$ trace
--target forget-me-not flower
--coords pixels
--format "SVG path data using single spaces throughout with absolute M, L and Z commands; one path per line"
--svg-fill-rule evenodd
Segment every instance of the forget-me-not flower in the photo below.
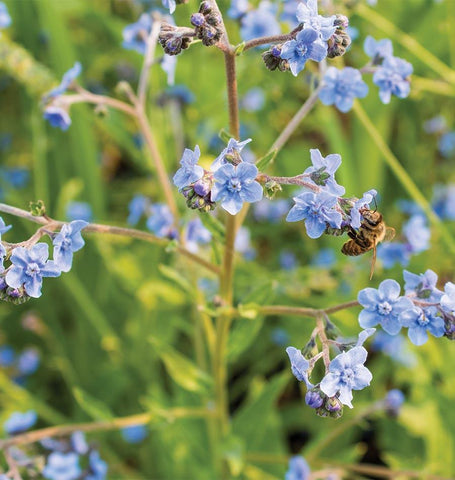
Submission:
M 59 128 L 63 131 L 68 130 L 72 122 L 67 110 L 65 108 L 49 105 L 51 106 L 46 107 L 43 114 L 44 119 L 49 121 L 49 122 L 52 127 Z
M 92 209 L 87 202 L 69 202 L 66 207 L 66 218 L 71 221 L 74 220 L 83 220 L 89 223 L 93 218 L 93 214 Z
M 455 315 L 455 284 L 451 282 L 446 282 L 444 289 L 444 294 L 441 299 L 441 305 L 444 311 L 452 315 Z
M 146 438 L 147 434 L 147 428 L 143 425 L 133 425 L 124 428 L 120 431 L 124 440 L 128 442 L 133 444 L 142 442 Z
M 198 251 L 199 244 L 206 244 L 210 242 L 212 236 L 209 230 L 205 228 L 200 218 L 199 217 L 192 220 L 187 224 L 185 232 L 186 244 L 186 248 L 190 251 L 194 253 Z
M 230 8 L 228 9 L 227 14 L 229 18 L 236 20 L 240 18 L 248 12 L 249 8 L 249 4 L 248 0 L 231 0 Z
M 337 184 L 334 177 L 334 174 L 341 164 L 342 160 L 340 154 L 330 154 L 325 157 L 323 157 L 319 149 L 310 149 L 310 153 L 312 165 L 304 171 L 304 175 L 309 176 L 313 183 L 322 187 L 322 190 L 333 195 L 340 196 L 344 195 L 345 191 L 344 187 Z
M 322 235 L 328 225 L 334 228 L 340 228 L 342 220 L 342 216 L 340 212 L 334 209 L 337 204 L 337 197 L 324 192 L 316 194 L 312 192 L 305 192 L 293 198 L 295 204 L 288 213 L 286 220 L 290 222 L 305 220 L 305 225 L 308 236 L 313 239 L 318 238 Z
M 23 413 L 19 412 L 15 412 L 8 418 L 4 424 L 4 429 L 7 434 L 12 435 L 20 433 L 25 431 L 32 427 L 36 423 L 37 419 L 37 415 L 35 411 L 31 410 Z
M 86 480 L 105 480 L 108 468 L 107 463 L 101 459 L 98 451 L 92 450 L 89 455 L 89 467 L 90 473 L 83 478 Z
M 395 335 L 391 335 L 380 329 L 373 338 L 372 345 L 373 350 L 382 352 L 390 357 L 391 359 L 408 367 L 413 367 L 416 363 L 416 358 L 413 353 L 409 349 L 408 344 L 405 339 L 401 334 Z
M 310 476 L 311 471 L 309 466 L 305 459 L 301 455 L 297 455 L 290 458 L 288 471 L 287 471 L 285 476 L 285 480 L 308 480 Z
M 455 185 L 451 184 L 452 185 L 436 185 L 434 188 L 432 203 L 433 208 L 436 214 L 442 219 L 455 220 Z
M 13 288 L 19 288 L 23 285 L 27 294 L 31 297 L 37 298 L 41 296 L 41 292 L 42 282 L 44 277 L 57 277 L 61 275 L 61 270 L 55 262 L 48 259 L 49 255 L 48 246 L 46 243 L 37 243 L 29 249 L 22 247 L 18 247 L 14 249 L 11 257 L 12 266 L 8 271 L 5 278 L 7 284 Z
M 355 98 L 364 98 L 368 93 L 368 85 L 363 81 L 360 71 L 351 67 L 346 67 L 341 70 L 334 67 L 329 67 L 324 75 L 322 88 L 319 93 L 319 98 L 324 105 L 335 105 L 341 112 L 345 113 L 351 110 Z
M 290 346 L 285 349 L 288 355 L 291 363 L 291 370 L 294 376 L 300 381 L 305 383 L 308 388 L 314 388 L 308 378 L 308 371 L 310 367 L 309 361 L 305 358 L 300 350 L 294 347 Z
M 152 27 L 152 22 L 151 15 L 147 13 L 143 13 L 138 20 L 138 21 L 125 27 L 122 32 L 123 38 L 123 42 L 122 44 L 123 48 L 130 50 L 134 50 L 143 55 L 146 53 L 147 39 Z
M 388 391 L 384 399 L 384 404 L 386 411 L 390 414 L 397 416 L 405 400 L 405 397 L 402 391 L 398 389 L 393 389 Z
M 360 209 L 367 208 L 376 196 L 378 192 L 374 189 L 371 189 L 363 194 L 362 198 L 361 198 L 354 202 L 354 204 L 350 211 L 350 223 L 349 223 L 352 227 L 356 229 L 360 228 L 361 224 L 361 218 Z
M 173 14 L 176 8 L 176 0 L 162 0 L 162 4 L 164 7 L 169 9 L 170 14 Z
M 389 104 L 392 94 L 400 98 L 404 98 L 408 96 L 410 91 L 410 84 L 408 77 L 413 73 L 413 67 L 409 62 L 397 57 L 387 57 L 382 64 L 373 75 L 373 81 L 379 88 L 379 96 L 383 104 Z
M 39 354 L 36 349 L 32 348 L 27 348 L 20 354 L 17 360 L 17 368 L 21 375 L 30 375 L 35 372 L 38 368 L 40 363 L 40 358 Z
M 158 203 L 150 206 L 151 213 L 147 220 L 146 225 L 149 230 L 159 237 L 175 238 L 177 236 L 177 232 L 174 226 L 174 219 L 169 207 L 165 204 Z
M 219 201 L 224 209 L 233 215 L 237 214 L 242 207 L 244 202 L 252 203 L 260 201 L 263 196 L 263 190 L 261 185 L 255 180 L 258 173 L 258 169 L 255 165 L 243 162 L 236 166 L 229 164 L 223 165 L 215 171 L 214 176 L 215 183 L 212 188 L 211 195 L 211 200 L 215 202 Z
M 134 226 L 138 224 L 142 216 L 145 212 L 150 202 L 145 196 L 141 195 L 135 195 L 129 203 L 128 207 L 129 213 L 127 220 L 127 224 Z
M 59 267 L 62 272 L 67 272 L 71 269 L 73 257 L 73 253 L 79 251 L 85 244 L 80 231 L 88 225 L 88 223 L 82 220 L 75 220 L 68 224 L 63 225 L 60 231 L 53 240 L 53 244 L 54 248 L 53 253 L 53 257 L 55 264 Z
M 51 91 L 45 95 L 45 99 L 54 98 L 65 93 L 70 86 L 73 81 L 78 77 L 82 70 L 81 62 L 75 62 L 74 66 L 71 68 L 63 75 L 61 83 Z
M 364 50 L 367 55 L 371 58 L 375 64 L 379 63 L 385 58 L 393 56 L 393 46 L 391 40 L 387 39 L 376 40 L 371 36 L 367 36 L 364 43 Z
M 429 307 L 422 309 L 419 307 L 414 306 L 413 308 L 403 311 L 399 316 L 399 320 L 401 325 L 408 328 L 408 336 L 412 343 L 418 346 L 422 345 L 428 341 L 428 331 L 435 337 L 442 337 L 445 332 L 445 327 L 444 320 L 436 307 Z
M 173 181 L 180 191 L 185 187 L 190 185 L 200 179 L 201 179 L 204 174 L 204 169 L 197 164 L 200 157 L 200 148 L 196 144 L 194 152 L 186 147 L 180 162 L 181 166 L 174 176 Z
M 330 362 L 329 369 L 329 373 L 325 375 L 320 384 L 320 388 L 327 396 L 332 397 L 339 393 L 339 401 L 343 404 L 353 408 L 351 401 L 353 397 L 352 390 L 360 390 L 369 385 L 372 379 L 372 373 L 364 366 L 367 356 L 367 351 L 363 346 L 353 347 L 349 352 L 344 352 L 338 355 Z
M 415 254 L 420 253 L 430 248 L 430 242 L 431 232 L 428 226 L 425 216 L 420 214 L 412 216 L 403 227 L 403 232 L 409 246 L 411 253 Z
M 405 268 L 409 263 L 411 255 L 411 251 L 408 244 L 400 242 L 395 242 L 391 243 L 382 244 L 378 245 L 377 250 L 377 257 L 382 261 L 383 267 L 387 269 L 392 268 L 395 264 L 399 264 Z
M 336 18 L 335 14 L 330 17 L 324 17 L 318 14 L 317 0 L 305 0 L 298 4 L 296 17 L 299 21 L 304 24 L 304 29 L 309 27 L 316 31 L 321 40 L 326 41 L 335 33 L 336 27 L 334 24 Z
M 44 477 L 51 480 L 74 480 L 78 479 L 82 472 L 79 463 L 79 456 L 74 452 L 65 453 L 59 452 L 52 452 L 49 456 L 45 467 L 42 472 Z
M 431 303 L 439 302 L 443 294 L 436 286 L 438 278 L 437 274 L 428 268 L 425 273 L 418 275 L 406 270 L 403 271 L 403 277 L 405 281 L 405 285 L 404 287 L 406 295 L 416 295 L 418 298 L 423 299 Z
M 238 162 L 243 161 L 240 155 L 241 152 L 246 145 L 252 141 L 251 137 L 241 142 L 231 137 L 228 142 L 227 146 L 223 149 L 219 156 L 215 159 L 211 166 L 211 170 L 214 171 L 216 170 L 221 166 L 231 162 L 228 161 L 231 157 Z
M 240 29 L 242 40 L 247 41 L 260 37 L 278 35 L 281 33 L 281 29 L 276 17 L 276 6 L 267 0 L 262 0 L 257 9 L 248 12 L 241 18 L 241 29 Z
M 295 40 L 291 40 L 283 44 L 280 56 L 284 59 L 288 60 L 290 69 L 293 75 L 297 76 L 299 72 L 303 70 L 308 59 L 319 62 L 326 58 L 327 54 L 327 44 L 322 43 L 317 32 L 311 28 L 306 28 L 298 33 Z
M 76 431 L 71 435 L 70 440 L 71 445 L 72 449 L 73 450 L 80 455 L 85 455 L 89 450 L 89 446 L 85 438 L 85 434 L 81 431 Z
M 364 307 L 359 316 L 359 323 L 362 328 L 370 328 L 380 324 L 385 331 L 391 335 L 398 334 L 402 326 L 398 317 L 404 311 L 413 308 L 413 302 L 408 298 L 400 296 L 401 286 L 394 280 L 388 279 L 380 283 L 378 290 L 370 287 L 361 290 L 358 294 L 358 300 L 360 305 Z
M 441 136 L 438 142 L 438 149 L 443 157 L 448 158 L 455 154 L 455 131 L 450 131 L 441 135 Z
M 0 29 L 9 27 L 11 25 L 12 21 L 8 11 L 7 7 L 4 2 L 0 2 Z

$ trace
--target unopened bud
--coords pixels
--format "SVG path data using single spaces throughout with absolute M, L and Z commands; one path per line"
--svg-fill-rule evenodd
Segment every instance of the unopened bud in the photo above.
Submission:
M 317 388 L 310 390 L 306 393 L 305 398 L 305 403 L 311 408 L 317 409 L 321 407 L 323 404 L 325 395 Z

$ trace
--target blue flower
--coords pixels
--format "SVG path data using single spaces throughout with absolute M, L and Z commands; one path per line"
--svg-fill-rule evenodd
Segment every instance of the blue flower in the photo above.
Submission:
M 431 303 L 435 303 L 440 301 L 443 294 L 436 286 L 438 278 L 437 274 L 431 270 L 429 268 L 425 273 L 418 275 L 405 270 L 403 271 L 403 275 L 405 282 L 405 286 L 404 286 L 406 295 L 414 295 Z
M 297 19 L 304 24 L 304 28 L 310 27 L 317 32 L 322 41 L 327 41 L 335 33 L 336 27 L 334 23 L 336 16 L 334 15 L 330 17 L 324 17 L 318 14 L 317 0 L 303 0 L 305 1 L 298 4 L 297 11 Z
M 387 57 L 382 64 L 373 75 L 373 81 L 379 88 L 379 95 L 382 103 L 389 104 L 392 94 L 400 98 L 404 98 L 408 96 L 410 91 L 410 84 L 408 77 L 413 73 L 413 68 L 410 63 L 400 58 L 394 57 Z
M 439 151 L 444 158 L 449 158 L 455 154 L 455 131 L 451 131 L 443 134 L 440 138 L 438 142 L 438 147 Z
M 441 306 L 443 310 L 452 315 L 455 315 L 455 285 L 451 282 L 446 282 L 444 289 L 444 294 L 441 299 Z
M 288 199 L 279 199 L 272 202 L 266 199 L 264 199 L 254 205 L 254 216 L 256 220 L 265 221 L 267 220 L 273 223 L 277 223 L 281 221 L 282 218 L 289 210 L 290 205 Z
M 0 366 L 5 367 L 7 367 L 12 366 L 15 360 L 15 353 L 13 348 L 7 345 L 4 345 L 0 347 Z
M 234 250 L 239 253 L 241 253 L 246 260 L 253 260 L 256 255 L 256 251 L 251 244 L 251 235 L 250 230 L 246 227 L 243 226 L 238 229 L 234 243 Z
M 22 247 L 14 248 L 11 258 L 12 265 L 6 275 L 6 283 L 13 288 L 19 288 L 23 285 L 27 294 L 31 297 L 37 298 L 41 296 L 41 290 L 43 277 L 56 277 L 60 276 L 61 272 L 60 268 L 52 261 L 48 259 L 49 254 L 48 249 L 48 245 L 44 243 L 37 243 L 29 249 Z
M 288 355 L 291 363 L 291 370 L 293 374 L 299 381 L 304 382 L 308 388 L 314 388 L 308 378 L 308 371 L 310 367 L 310 363 L 303 355 L 301 351 L 294 347 L 290 346 L 285 349 Z
M 345 113 L 351 110 L 355 98 L 364 98 L 368 93 L 368 85 L 362 80 L 362 76 L 359 70 L 349 67 L 339 70 L 334 67 L 329 67 L 324 75 L 323 86 L 319 93 L 319 98 L 324 105 L 335 105 L 341 112 Z
M 394 280 L 388 279 L 381 282 L 378 289 L 370 288 L 365 288 L 358 293 L 358 300 L 360 305 L 364 307 L 359 316 L 359 323 L 362 328 L 370 328 L 380 324 L 385 331 L 391 335 L 398 334 L 402 326 L 398 317 L 402 312 L 413 308 L 413 304 L 411 300 L 405 297 L 400 296 L 401 286 Z
M 433 208 L 436 214 L 442 219 L 455 220 L 455 185 L 450 185 L 446 186 L 440 185 L 436 185 L 434 189 L 432 202 Z
M 384 59 L 393 56 L 393 46 L 391 40 L 387 39 L 375 40 L 372 36 L 367 36 L 364 43 L 364 50 L 367 55 L 372 59 L 374 64 L 377 64 Z
M 179 191 L 180 191 L 185 187 L 190 185 L 200 179 L 201 179 L 204 174 L 204 168 L 198 165 L 197 164 L 200 157 L 200 150 L 198 145 L 195 146 L 194 152 L 186 148 L 180 161 L 181 166 L 174 175 L 173 179 L 174 185 L 178 187 Z
M 321 395 L 321 394 L 320 390 L 316 388 L 317 389 L 308 390 L 305 395 L 305 402 L 310 408 L 314 408 L 315 409 L 320 408 L 323 404 L 325 395 Z
M 377 195 L 377 190 L 371 189 L 363 194 L 362 198 L 361 198 L 354 202 L 354 204 L 350 212 L 350 225 L 356 229 L 360 228 L 361 224 L 361 217 L 360 210 L 369 206 L 369 205 Z
M 63 108 L 55 106 L 49 106 L 45 108 L 43 115 L 44 119 L 48 120 L 51 126 L 56 128 L 60 128 L 62 131 L 66 131 L 70 126 L 72 122 L 70 117 L 67 111 Z
M 334 177 L 334 174 L 341 164 L 342 160 L 340 154 L 330 154 L 325 157 L 324 158 L 318 149 L 310 149 L 310 151 L 312 166 L 307 168 L 304 172 L 304 176 L 309 176 L 311 180 L 314 184 L 322 187 L 322 190 L 336 196 L 342 196 L 345 192 L 345 188 L 337 184 Z
M 51 480 L 77 480 L 82 473 L 79 464 L 79 456 L 73 452 L 66 453 L 54 452 L 49 455 L 45 468 L 41 471 L 44 477 Z
M 373 339 L 372 346 L 373 350 L 381 351 L 392 359 L 408 367 L 413 367 L 416 363 L 416 358 L 413 353 L 409 350 L 408 345 L 405 339 L 402 335 L 390 335 L 383 330 L 377 332 Z
M 10 26 L 12 22 L 11 18 L 8 11 L 7 7 L 4 2 L 0 2 L 0 29 L 6 28 Z
M 237 214 L 242 207 L 244 202 L 252 203 L 260 201 L 263 196 L 263 191 L 262 187 L 255 179 L 258 174 L 258 170 L 256 166 L 251 164 L 242 162 L 237 166 L 230 164 L 223 165 L 215 171 L 214 176 L 215 183 L 212 188 L 211 195 L 212 202 L 221 202 L 221 206 L 232 215 Z
M 228 10 L 227 15 L 232 19 L 236 20 L 240 18 L 249 11 L 249 4 L 248 0 L 231 0 L 230 8 Z
M 290 29 L 294 29 L 299 25 L 299 21 L 297 19 L 296 14 L 296 10 L 297 0 L 284 0 L 283 7 L 281 15 L 280 20 L 287 23 Z
M 212 236 L 209 230 L 205 228 L 200 218 L 195 218 L 188 223 L 186 227 L 185 244 L 188 250 L 194 253 L 198 251 L 198 244 L 206 244 L 210 242 Z
M 2 235 L 8 231 L 12 228 L 12 225 L 6 225 L 2 217 L 0 217 L 0 240 Z
M 253 140 L 250 138 L 240 142 L 233 138 L 231 138 L 226 146 L 218 157 L 214 161 L 211 166 L 211 170 L 214 171 L 223 165 L 228 164 L 230 159 L 233 159 L 237 161 L 237 163 L 242 161 L 240 153 L 245 146 Z
M 396 243 L 380 244 L 377 249 L 377 257 L 382 261 L 384 268 L 392 268 L 395 264 L 399 264 L 405 267 L 409 264 L 411 253 L 408 245 L 403 243 L 395 242 Z
M 447 127 L 447 123 L 445 117 L 442 115 L 438 115 L 424 122 L 423 127 L 424 131 L 429 134 L 437 134 L 441 133 L 445 131 Z
M 19 356 L 17 360 L 17 367 L 21 375 L 30 375 L 34 373 L 38 369 L 40 362 L 40 357 L 38 352 L 33 348 L 28 348 L 22 352 Z
M 311 28 L 306 28 L 298 33 L 295 40 L 291 40 L 283 44 L 280 56 L 284 59 L 288 60 L 290 69 L 294 76 L 297 76 L 299 72 L 303 70 L 307 60 L 313 60 L 319 62 L 326 58 L 327 54 L 327 45 L 322 43 L 316 31 Z
M 320 388 L 327 396 L 332 397 L 339 393 L 339 402 L 352 408 L 352 390 L 360 390 L 369 385 L 372 379 L 372 373 L 364 366 L 367 356 L 367 350 L 363 347 L 359 346 L 353 348 L 347 352 L 344 352 L 338 355 L 330 362 L 329 369 L 329 373 L 325 375 L 320 384 Z
M 241 34 L 242 40 L 247 41 L 260 37 L 278 35 L 281 33 L 281 28 L 275 16 L 276 12 L 276 6 L 265 0 L 261 1 L 261 2 L 256 10 L 251 10 L 242 17 L 241 22 Z
M 14 189 L 18 189 L 22 188 L 26 186 L 30 178 L 30 172 L 25 168 L 19 167 L 13 168 L 5 168 L 1 173 L 4 180 Z
M 162 70 L 167 74 L 167 84 L 170 86 L 174 85 L 175 81 L 175 74 L 177 63 L 177 57 L 174 55 L 170 55 L 164 54 L 163 58 L 160 63 L 161 65 Z
M 290 458 L 288 471 L 287 471 L 285 476 L 285 480 L 309 480 L 311 471 L 309 466 L 305 459 L 301 456 L 294 456 Z
M 122 436 L 126 442 L 134 444 L 142 442 L 146 438 L 147 434 L 147 428 L 143 425 L 135 425 L 126 427 L 121 430 Z
M 265 101 L 265 97 L 263 89 L 259 87 L 255 87 L 247 91 L 241 100 L 240 103 L 241 108 L 248 112 L 255 112 L 260 110 L 263 108 Z
M 289 342 L 289 335 L 285 329 L 281 328 L 274 328 L 271 333 L 271 340 L 277 345 L 281 347 L 285 345 L 285 344 Z
M 176 8 L 176 0 L 162 0 L 162 5 L 166 8 L 168 8 L 170 13 L 173 14 Z
M 93 213 L 90 205 L 86 202 L 69 202 L 66 207 L 66 218 L 71 221 L 74 220 L 83 220 L 90 223 L 93 217 Z
M 107 463 L 101 459 L 98 451 L 92 450 L 89 455 L 89 467 L 90 473 L 83 478 L 86 480 L 105 480 L 108 468 Z
M 413 307 L 402 312 L 399 316 L 399 320 L 403 327 L 408 327 L 408 337 L 414 345 L 420 346 L 427 342 L 428 338 L 427 332 L 429 332 L 436 337 L 442 337 L 445 332 L 444 320 L 435 306 L 422 309 L 418 307 Z
M 62 272 L 67 272 L 71 269 L 73 257 L 73 253 L 80 250 L 85 244 L 80 231 L 88 225 L 88 223 L 82 220 L 75 220 L 68 224 L 63 225 L 60 231 L 53 240 L 53 244 L 54 248 L 53 253 L 53 257 L 55 264 L 59 267 Z
M 312 258 L 311 265 L 321 268 L 331 268 L 336 262 L 336 256 L 334 250 L 330 248 L 323 248 L 316 253 Z
M 177 232 L 174 226 L 174 219 L 172 214 L 169 208 L 166 204 L 155 204 L 150 206 L 151 214 L 147 220 L 146 225 L 149 230 L 159 237 L 176 238 Z
M 412 216 L 406 223 L 403 228 L 403 232 L 406 238 L 408 245 L 410 249 L 411 253 L 416 254 L 422 252 L 426 250 L 430 247 L 430 242 L 431 232 L 429 228 L 425 217 L 421 214 L 417 214 Z
M 337 197 L 324 192 L 316 194 L 311 192 L 306 192 L 294 197 L 295 204 L 291 209 L 286 218 L 287 222 L 296 222 L 304 219 L 307 233 L 310 238 L 319 238 L 323 233 L 328 225 L 334 228 L 340 228 L 342 219 L 341 213 L 335 209 L 337 202 Z
M 146 53 L 147 39 L 150 33 L 152 26 L 152 22 L 150 14 L 144 12 L 140 17 L 138 21 L 125 27 L 122 32 L 123 38 L 123 42 L 122 44 L 123 48 L 130 50 L 134 50 L 143 55 Z
M 78 77 L 82 70 L 81 62 L 75 62 L 74 66 L 65 73 L 60 84 L 43 97 L 47 100 L 51 98 L 54 98 L 65 93 L 75 79 Z
M 184 105 L 193 103 L 195 100 L 195 96 L 187 86 L 183 85 L 174 85 L 166 90 L 166 96 L 177 100 L 180 104 Z
M 129 215 L 127 219 L 127 223 L 133 226 L 137 225 L 140 220 L 142 216 L 145 212 L 149 204 L 149 200 L 145 196 L 141 195 L 135 195 L 128 205 Z
M 403 392 L 397 389 L 393 389 L 388 391 L 384 400 L 384 406 L 387 412 L 392 415 L 397 416 L 404 402 L 405 398 Z
M 279 259 L 280 265 L 283 270 L 288 270 L 286 271 L 294 270 L 298 265 L 297 259 L 295 254 L 292 252 L 288 250 L 284 250 L 280 252 Z
M 70 440 L 72 449 L 77 453 L 80 455 L 85 455 L 89 450 L 89 446 L 86 441 L 84 433 L 81 431 L 75 431 L 71 436 Z
M 25 431 L 34 426 L 37 420 L 37 415 L 35 411 L 31 410 L 24 413 L 18 412 L 14 412 L 7 420 L 4 424 L 4 429 L 7 434 L 12 435 L 20 433 Z

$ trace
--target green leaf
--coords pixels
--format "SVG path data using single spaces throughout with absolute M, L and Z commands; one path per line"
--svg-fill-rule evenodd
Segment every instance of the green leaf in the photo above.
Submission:
M 251 345 L 258 335 L 263 325 L 264 320 L 262 316 L 253 320 L 240 319 L 236 321 L 230 333 L 227 348 L 227 358 L 228 362 L 233 362 Z
M 224 129 L 221 129 L 219 133 L 219 136 L 223 142 L 228 143 L 230 139 L 234 138 L 234 136 L 229 133 Z
M 194 290 L 191 284 L 182 274 L 182 273 L 174 269 L 163 264 L 160 264 L 158 268 L 162 275 L 164 276 L 173 283 L 177 285 L 184 291 L 188 293 L 193 293 Z
M 75 399 L 83 411 L 89 415 L 93 420 L 108 420 L 114 418 L 114 416 L 107 406 L 101 401 L 93 397 L 78 387 L 73 387 L 72 391 Z
M 213 216 L 206 213 L 201 213 L 200 218 L 205 228 L 210 231 L 214 238 L 223 244 L 225 240 L 225 228 L 223 224 Z
M 243 43 L 238 44 L 235 48 L 234 52 L 236 56 L 240 56 L 243 52 L 245 47 L 245 42 L 241 42 Z
M 274 149 L 259 159 L 256 163 L 256 165 L 259 171 L 263 171 L 268 164 L 272 162 L 275 158 L 278 152 L 278 149 Z
M 154 347 L 158 356 L 163 362 L 168 373 L 176 383 L 186 390 L 193 392 L 207 392 L 211 386 L 212 380 L 208 374 L 201 370 L 190 360 L 182 355 L 171 347 L 163 344 L 154 338 L 149 338 L 150 342 Z

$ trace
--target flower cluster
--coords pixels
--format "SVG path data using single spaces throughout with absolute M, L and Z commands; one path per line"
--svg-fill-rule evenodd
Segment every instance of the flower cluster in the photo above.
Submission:
M 290 360 L 292 373 L 298 380 L 306 384 L 307 390 L 305 401 L 308 406 L 315 409 L 317 414 L 324 417 L 329 416 L 336 418 L 342 416 L 343 404 L 352 409 L 352 390 L 361 390 L 370 384 L 373 375 L 364 365 L 367 358 L 367 351 L 363 346 L 364 341 L 375 332 L 374 327 L 361 332 L 356 343 L 337 337 L 332 343 L 339 353 L 326 367 L 325 375 L 319 383 L 314 386 L 310 381 L 310 377 L 315 364 L 323 353 L 312 356 L 316 343 L 313 337 L 302 351 L 289 346 L 286 350 Z M 328 333 L 333 326 L 327 321 L 325 327 L 326 336 L 334 338 L 332 333 Z
M 27 348 L 20 353 L 16 353 L 12 347 L 8 345 L 4 345 L 0 347 L 0 368 L 6 372 L 15 382 L 22 384 L 28 376 L 32 375 L 38 368 L 40 363 L 40 357 L 38 351 L 34 348 Z
M 241 156 L 241 152 L 244 147 L 251 139 L 241 142 L 234 139 L 230 139 L 227 146 L 214 161 L 208 171 L 197 164 L 201 153 L 198 146 L 192 151 L 186 148 L 180 162 L 181 166 L 174 176 L 174 183 L 187 199 L 187 204 L 191 208 L 207 211 L 213 209 L 218 201 L 224 209 L 234 216 L 241 210 L 244 202 L 252 203 L 260 201 L 263 196 L 263 189 L 256 179 L 259 173 L 256 166 L 244 161 Z
M 350 228 L 359 229 L 361 220 L 361 213 L 372 201 L 377 192 L 373 190 L 367 191 L 361 199 L 340 197 L 345 193 L 345 188 L 337 184 L 334 175 L 341 164 L 341 156 L 337 154 L 331 154 L 324 158 L 318 149 L 311 149 L 311 155 L 312 165 L 300 177 L 308 181 L 301 184 L 307 190 L 293 198 L 295 203 L 285 220 L 292 222 L 305 220 L 306 231 L 310 238 L 318 238 L 324 233 L 339 235 Z
M 410 90 L 409 76 L 413 73 L 413 66 L 408 62 L 398 57 L 393 57 L 393 48 L 390 40 L 386 39 L 377 41 L 370 36 L 365 39 L 364 48 L 365 53 L 372 59 L 371 64 L 378 68 L 374 68 L 373 81 L 379 88 L 379 94 L 381 101 L 385 104 L 389 104 L 392 94 L 400 98 L 408 97 Z
M 405 296 L 401 296 L 401 287 L 395 280 L 389 279 L 382 281 L 378 289 L 366 288 L 359 292 L 358 299 L 360 305 L 364 307 L 359 316 L 359 323 L 362 328 L 368 328 L 381 325 L 385 332 L 393 336 L 399 334 L 402 328 L 408 328 L 408 337 L 414 345 L 422 345 L 428 341 L 428 334 L 438 337 L 446 336 L 450 339 L 454 339 L 455 327 L 455 286 L 449 282 L 445 285 L 445 293 L 436 288 L 437 276 L 432 270 L 428 270 L 423 274 L 417 275 L 404 270 Z
M 28 246 L 17 246 L 9 247 L 9 251 L 0 243 L 1 270 L 0 281 L 0 298 L 16 303 L 22 303 L 30 297 L 37 298 L 41 296 L 43 277 L 58 277 L 63 272 L 68 272 L 72 265 L 73 253 L 81 249 L 85 245 L 81 235 L 81 230 L 87 226 L 87 221 L 77 220 L 68 224 L 64 224 L 58 233 L 49 232 L 48 234 L 53 240 L 53 260 L 49 260 L 49 245 L 41 242 Z M 5 227 L 2 219 L 0 219 L 0 233 L 4 233 L 10 227 Z M 11 265 L 5 268 L 3 262 L 7 255 Z

